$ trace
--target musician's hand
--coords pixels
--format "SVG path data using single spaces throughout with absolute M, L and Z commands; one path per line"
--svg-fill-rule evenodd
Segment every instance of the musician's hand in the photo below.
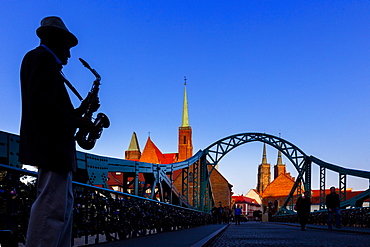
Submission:
M 98 110 L 100 106 L 100 101 L 98 97 L 96 97 L 91 101 L 91 105 L 90 107 L 92 108 L 90 108 L 92 112 L 94 112 Z
M 88 106 L 89 106 L 88 97 L 86 97 L 81 103 L 79 107 L 75 109 L 75 115 L 77 116 L 81 116 L 86 113 Z
M 88 108 L 89 104 L 89 94 L 81 103 L 79 107 L 80 108 L 86 110 Z
M 79 128 L 88 129 L 86 130 L 91 130 L 93 128 L 94 124 L 92 123 L 90 119 L 83 117 L 77 117 L 76 119 L 77 123 L 77 127 Z

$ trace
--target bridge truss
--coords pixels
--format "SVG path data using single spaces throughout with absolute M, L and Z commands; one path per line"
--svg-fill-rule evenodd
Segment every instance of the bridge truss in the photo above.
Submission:
M 370 189 L 348 200 L 346 199 L 347 175 L 368 179 L 370 185 L 370 172 L 345 168 L 325 162 L 313 156 L 309 156 L 293 144 L 279 137 L 263 133 L 241 133 L 224 138 L 197 152 L 193 157 L 181 162 L 170 164 L 153 164 L 95 155 L 77 151 L 78 170 L 86 172 L 86 183 L 107 188 L 108 172 L 120 172 L 125 174 L 125 180 L 122 186 L 125 192 L 129 192 L 128 188 L 131 188 L 130 193 L 140 196 L 186 207 L 192 207 L 204 211 L 209 211 L 214 202 L 210 177 L 212 172 L 225 155 L 237 147 L 250 142 L 263 142 L 280 151 L 293 165 L 297 171 L 297 178 L 289 194 L 280 208 L 279 214 L 293 213 L 294 194 L 300 194 L 302 189 L 311 191 L 312 164 L 320 166 L 320 209 L 324 209 L 325 197 L 325 185 L 326 169 L 338 173 L 341 207 L 354 207 L 360 205 L 370 194 Z M 19 136 L 0 131 L 0 164 L 17 167 L 21 167 L 18 161 Z M 176 170 L 181 170 L 181 189 L 175 188 L 173 175 Z M 139 181 L 139 174 L 143 175 L 144 181 Z

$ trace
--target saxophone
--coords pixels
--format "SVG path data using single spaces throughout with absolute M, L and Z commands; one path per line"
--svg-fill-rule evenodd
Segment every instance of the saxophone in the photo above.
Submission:
M 96 140 L 100 138 L 101 134 L 102 134 L 103 128 L 109 128 L 110 124 L 109 118 L 103 113 L 98 113 L 93 124 L 93 127 L 88 129 L 84 128 L 79 128 L 75 136 L 77 142 L 80 147 L 87 150 L 91 150 L 95 146 Z M 92 120 L 92 116 L 95 111 L 97 111 L 100 106 L 97 102 L 98 102 L 98 95 L 101 78 L 99 74 L 97 73 L 95 69 L 92 69 L 88 63 L 81 58 L 79 58 L 82 64 L 94 74 L 96 78 L 93 83 L 92 87 L 85 100 L 86 105 L 84 108 L 82 116 Z

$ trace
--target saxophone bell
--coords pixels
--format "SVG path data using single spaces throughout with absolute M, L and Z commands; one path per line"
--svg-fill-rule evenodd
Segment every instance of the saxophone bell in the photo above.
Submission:
M 103 113 L 98 113 L 93 125 L 92 129 L 90 131 L 88 130 L 81 129 L 77 132 L 76 137 L 77 142 L 80 147 L 86 150 L 90 150 L 95 146 L 97 139 L 99 139 L 100 138 L 103 131 L 103 128 L 108 128 L 110 125 L 110 121 L 108 117 Z
M 102 127 L 103 128 L 108 128 L 110 125 L 110 121 L 108 117 L 107 118 L 106 114 L 102 113 L 98 113 L 97 116 L 96 121 L 95 119 L 94 125 L 98 125 Z

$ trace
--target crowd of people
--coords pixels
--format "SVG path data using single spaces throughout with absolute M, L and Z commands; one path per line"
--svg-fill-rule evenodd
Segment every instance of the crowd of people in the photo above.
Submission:
M 213 206 L 211 210 L 212 218 L 212 223 L 215 224 L 229 224 L 232 220 L 233 222 L 233 213 L 231 209 L 225 206 L 226 207 L 222 207 L 221 203 L 218 208 L 216 205 Z
M 229 207 L 224 206 L 224 208 L 221 204 L 217 207 L 218 206 L 214 205 L 211 210 L 212 218 L 212 223 L 215 224 L 229 224 L 233 222 L 237 225 L 240 225 L 241 220 L 242 221 L 246 221 L 248 220 L 245 215 L 243 215 L 241 206 L 235 205 L 234 205 L 231 210 Z M 253 214 L 255 219 L 259 219 L 262 217 L 257 213 L 260 213 L 260 211 L 256 211 L 257 214 Z

